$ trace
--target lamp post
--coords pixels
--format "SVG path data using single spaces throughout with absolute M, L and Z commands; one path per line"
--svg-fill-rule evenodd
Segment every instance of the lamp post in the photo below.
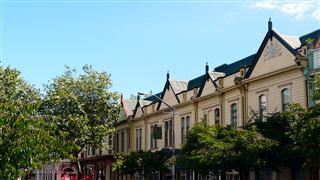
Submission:
M 154 97 L 166 105 L 172 112 L 172 147 L 173 145 L 172 152 L 172 157 L 176 156 L 175 155 L 175 127 L 174 123 L 175 117 L 175 107 L 172 106 L 167 103 L 157 96 L 152 94 L 152 95 L 149 96 L 153 96 Z M 173 164 L 171 168 L 171 170 L 172 180 L 175 180 L 175 165 Z M 141 92 L 138 92 L 138 95 L 143 95 L 148 96 L 149 94 Z

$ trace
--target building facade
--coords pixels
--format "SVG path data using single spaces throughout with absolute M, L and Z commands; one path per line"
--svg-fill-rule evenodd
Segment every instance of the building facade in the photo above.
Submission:
M 299 37 L 289 36 L 281 34 L 272 27 L 272 22 L 268 21 L 268 30 L 257 52 L 233 63 L 220 65 L 212 70 L 206 64 L 204 74 L 188 81 L 171 80 L 168 72 L 163 91 L 145 98 L 139 98 L 135 101 L 126 106 L 127 100 L 122 101 L 128 113 L 127 119 L 117 126 L 118 133 L 115 139 L 115 145 L 118 152 L 142 151 L 156 151 L 166 148 L 180 149 L 186 135 L 186 131 L 199 121 L 207 120 L 208 124 L 230 125 L 235 129 L 240 128 L 251 120 L 252 116 L 259 116 L 263 121 L 265 115 L 277 112 L 286 111 L 291 103 L 298 103 L 304 106 L 310 106 L 314 103 L 310 97 L 313 89 L 312 79 L 313 75 L 320 67 L 320 38 L 320 29 Z M 278 173 L 271 172 L 268 179 L 291 179 L 288 170 L 284 169 Z M 176 173 L 178 179 L 194 178 L 194 173 L 181 171 Z M 304 179 L 312 179 L 312 173 L 302 171 L 297 173 Z M 161 128 L 162 139 L 154 139 L 154 128 Z M 130 179 L 130 177 L 114 176 L 118 179 Z M 172 112 L 174 107 L 174 115 Z
M 100 150 L 87 147 L 80 155 L 80 162 L 84 176 L 92 179 L 119 180 L 142 179 L 139 174 L 128 176 L 123 176 L 116 171 L 111 171 L 115 153 L 125 153 L 135 151 L 158 151 L 164 148 L 179 149 L 184 140 L 187 131 L 196 123 L 203 121 L 209 125 L 218 124 L 225 126 L 230 125 L 235 129 L 240 128 L 251 120 L 252 116 L 259 116 L 263 121 L 265 115 L 276 112 L 286 111 L 291 103 L 298 103 L 304 106 L 311 106 L 315 103 L 312 99 L 312 90 L 314 89 L 313 76 L 320 68 L 320 29 L 299 37 L 283 35 L 276 31 L 272 26 L 273 22 L 269 21 L 266 35 L 256 53 L 230 64 L 223 64 L 211 70 L 207 63 L 204 69 L 204 74 L 191 80 L 172 80 L 168 72 L 162 92 L 143 98 L 139 96 L 136 100 L 128 100 L 121 98 L 123 110 L 116 125 L 117 133 L 112 137 L 107 137 L 106 143 L 114 148 L 110 150 Z M 291 174 L 286 168 L 277 173 L 271 172 L 266 176 L 259 179 L 282 180 L 290 179 Z M 210 175 L 203 177 L 197 177 L 193 171 L 176 170 L 176 179 L 209 179 Z M 311 172 L 300 171 L 296 179 L 319 180 L 319 172 Z M 69 165 L 65 163 L 55 167 L 56 179 L 61 179 L 63 173 L 62 168 Z M 51 169 L 46 167 L 37 173 L 40 175 L 53 173 Z M 170 171 L 162 175 L 162 179 L 171 179 Z M 237 179 L 237 173 L 230 173 L 226 177 Z M 156 138 L 155 130 L 160 130 L 161 138 Z M 160 175 L 156 175 L 151 179 L 160 179 Z M 46 180 L 52 178 L 37 178 Z M 250 177 L 255 180 L 254 174 Z M 75 165 L 69 164 L 70 168 Z

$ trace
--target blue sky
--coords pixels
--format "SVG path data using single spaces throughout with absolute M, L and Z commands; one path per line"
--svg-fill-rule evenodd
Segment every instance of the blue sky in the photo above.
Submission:
M 92 64 L 93 68 L 111 73 L 113 82 L 112 90 L 121 92 L 127 97 L 139 91 L 149 92 L 151 90 L 155 93 L 161 91 L 165 82 L 166 72 L 170 71 L 172 79 L 183 80 L 189 80 L 204 73 L 205 62 L 209 63 L 211 69 L 224 63 L 229 63 L 245 57 L 256 52 L 267 30 L 268 17 L 272 17 L 273 25 L 281 34 L 300 36 L 319 28 L 320 16 L 320 1 L 285 1 L 281 2 L 273 1 L 249 1 L 245 2 L 235 1 L 226 2 L 202 1 L 88 1 L 28 1 L 2 0 L 1 5 L 2 24 L 1 31 L 1 65 L 10 65 L 20 70 L 27 81 L 39 88 L 53 78 L 63 73 L 65 64 L 79 69 L 85 64 Z

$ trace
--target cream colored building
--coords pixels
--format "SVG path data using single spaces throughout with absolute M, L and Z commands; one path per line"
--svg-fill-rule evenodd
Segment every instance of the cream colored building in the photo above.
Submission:
M 127 119 L 121 123 L 117 127 L 119 133 L 115 139 L 115 148 L 123 152 L 142 150 L 146 151 L 150 150 L 154 151 L 169 147 L 180 148 L 187 131 L 196 123 L 202 119 L 207 119 L 209 124 L 213 124 L 230 125 L 235 128 L 239 128 L 250 121 L 250 119 L 254 114 L 260 116 L 263 121 L 263 115 L 286 110 L 290 103 L 299 103 L 304 106 L 307 106 L 308 102 L 307 80 L 304 72 L 307 67 L 307 43 L 303 42 L 307 37 L 317 35 L 315 41 L 319 42 L 320 29 L 308 34 L 300 37 L 288 36 L 281 34 L 272 28 L 272 21 L 268 22 L 268 30 L 256 54 L 254 54 L 237 61 L 231 64 L 224 64 L 215 68 L 210 70 L 208 65 L 205 66 L 204 74 L 189 81 L 183 81 L 171 80 L 168 72 L 167 78 L 162 92 L 143 99 L 138 98 L 133 105 L 132 101 L 127 106 L 127 100 L 122 100 L 127 113 Z M 156 126 L 162 128 L 162 139 L 153 139 L 152 129 Z M 289 176 L 285 170 L 274 177 L 276 179 L 285 179 Z M 158 98 L 175 108 L 174 120 L 171 109 L 159 100 Z

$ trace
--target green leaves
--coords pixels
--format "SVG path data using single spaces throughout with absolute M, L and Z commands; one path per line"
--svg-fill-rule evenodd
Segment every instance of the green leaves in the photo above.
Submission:
M 125 154 L 120 154 L 116 155 L 116 161 L 113 165 L 113 170 L 120 170 L 120 173 L 125 175 L 128 174 L 133 174 L 136 172 L 147 174 L 152 173 L 150 172 L 160 171 L 166 169 L 170 164 L 173 159 L 171 157 L 173 152 L 168 149 L 162 149 L 162 150 L 154 152 L 150 151 L 145 151 L 147 152 L 142 151 L 132 152 Z
M 0 65 L 0 148 L 0 179 L 16 178 L 23 175 L 33 169 L 50 160 L 55 160 L 52 151 L 59 143 L 55 137 L 50 133 L 55 129 L 55 125 L 51 126 L 46 121 L 38 112 L 38 108 L 41 102 L 40 96 L 38 91 L 28 84 L 20 77 L 20 73 L 16 70 L 9 67 L 5 68 Z
M 67 68 L 65 73 L 46 86 L 45 94 L 41 97 L 39 91 L 25 82 L 20 76 L 20 72 L 9 67 L 5 68 L 0 65 L 0 171 L 0 179 L 15 179 L 48 162 L 67 158 L 73 160 L 78 159 L 78 154 L 85 145 L 90 145 L 96 147 L 101 147 L 105 138 L 113 132 L 112 122 L 117 119 L 119 109 L 118 94 L 109 91 L 111 84 L 110 75 L 104 72 L 101 73 L 94 70 L 90 66 L 86 65 L 83 69 L 83 74 L 76 76 L 76 71 L 72 69 Z
M 76 71 L 67 67 L 64 74 L 56 78 L 50 84 L 46 86 L 46 92 L 41 108 L 42 114 L 51 117 L 53 122 L 57 124 L 60 131 L 65 133 L 66 143 L 74 147 L 70 153 L 76 157 L 80 150 L 84 148 L 87 145 L 97 148 L 103 146 L 104 139 L 110 135 L 113 131 L 112 123 L 118 119 L 119 106 L 118 95 L 117 93 L 110 92 L 111 82 L 110 75 L 105 72 L 100 72 L 93 70 L 91 66 L 85 65 L 82 73 L 78 75 Z
M 239 170 L 247 170 L 253 168 L 257 168 L 265 166 L 266 163 L 262 157 L 262 154 L 266 151 L 277 145 L 277 142 L 263 137 L 254 127 L 240 130 L 235 130 L 230 127 L 214 126 L 210 126 L 206 127 L 200 124 L 195 126 L 187 133 L 186 140 L 182 147 L 182 155 L 177 163 L 191 169 L 198 168 L 197 171 L 207 173 L 208 170 L 216 172 L 220 170 L 224 171 Z

